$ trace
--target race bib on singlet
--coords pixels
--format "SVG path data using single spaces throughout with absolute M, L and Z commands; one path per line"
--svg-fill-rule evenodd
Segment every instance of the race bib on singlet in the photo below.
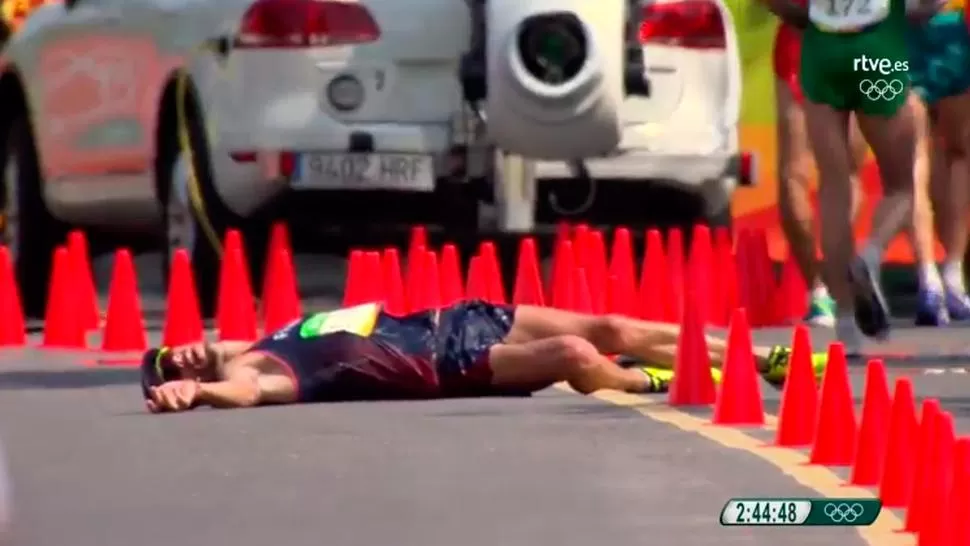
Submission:
M 381 307 L 376 303 L 370 303 L 328 312 L 317 313 L 306 319 L 300 327 L 300 337 L 305 338 L 316 337 L 335 332 L 348 332 L 364 337 L 369 336 L 374 330 Z
M 811 0 L 809 8 L 809 16 L 812 22 L 821 30 L 829 32 L 838 32 L 842 33 L 855 32 L 886 19 L 889 15 L 891 10 L 891 0 Z

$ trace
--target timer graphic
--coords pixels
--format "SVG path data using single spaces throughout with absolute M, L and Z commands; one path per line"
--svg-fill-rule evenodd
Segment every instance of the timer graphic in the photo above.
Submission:
M 873 523 L 881 511 L 881 502 L 876 499 L 840 499 L 780 498 L 734 498 L 729 501 L 722 510 L 720 518 L 721 525 L 762 526 L 799 525 L 826 526 L 867 526 Z

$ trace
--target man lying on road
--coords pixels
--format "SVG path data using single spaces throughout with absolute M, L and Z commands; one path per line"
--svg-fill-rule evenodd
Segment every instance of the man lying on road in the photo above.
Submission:
M 393 317 L 375 303 L 309 315 L 254 343 L 229 341 L 150 350 L 142 364 L 142 387 L 148 409 L 153 412 L 182 411 L 201 405 L 223 408 L 307 402 L 527 395 L 563 380 L 583 395 L 606 389 L 635 393 L 663 392 L 669 384 L 679 329 L 676 325 L 646 322 L 619 316 L 594 316 L 535 306 L 500 306 L 472 300 L 438 310 Z M 790 351 L 785 347 L 755 348 L 759 370 L 770 381 L 781 383 L 786 372 Z M 725 345 L 721 339 L 707 338 L 716 380 Z M 625 368 L 606 355 L 626 355 L 641 363 Z M 824 368 L 824 355 L 814 355 L 816 372 Z

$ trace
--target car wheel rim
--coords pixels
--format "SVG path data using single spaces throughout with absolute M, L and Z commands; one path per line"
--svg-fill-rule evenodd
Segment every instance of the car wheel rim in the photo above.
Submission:
M 11 258 L 16 259 L 19 249 L 19 187 L 18 183 L 19 175 L 19 167 L 15 156 L 10 155 L 7 159 L 3 173 L 4 195 L 1 221 L 0 237 L 2 237 L 2 244 L 6 246 L 11 254 Z
M 166 209 L 166 216 L 167 236 L 170 255 L 180 248 L 186 249 L 191 255 L 195 249 L 197 237 L 197 227 L 191 210 L 187 180 L 188 170 L 184 155 L 180 154 L 175 164 L 172 180 L 172 185 Z

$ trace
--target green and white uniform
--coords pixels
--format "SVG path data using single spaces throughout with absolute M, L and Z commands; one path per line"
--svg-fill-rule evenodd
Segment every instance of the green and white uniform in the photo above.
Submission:
M 811 23 L 804 33 L 801 62 L 801 81 L 805 96 L 815 103 L 825 104 L 842 111 L 855 111 L 869 115 L 892 116 L 905 104 L 910 83 L 907 72 L 908 66 L 906 0 L 809 0 L 809 14 Z M 882 65 L 882 70 L 872 65 L 862 67 L 859 60 L 863 58 Z

